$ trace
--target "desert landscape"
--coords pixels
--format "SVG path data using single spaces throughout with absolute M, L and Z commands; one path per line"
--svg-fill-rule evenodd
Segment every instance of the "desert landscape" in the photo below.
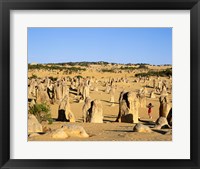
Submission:
M 79 62 L 47 63 L 46 64 L 34 63 L 28 63 L 28 141 L 172 141 L 172 65 L 168 64 L 164 65 L 155 65 L 143 63 L 133 64 L 113 63 L 101 61 L 95 62 Z

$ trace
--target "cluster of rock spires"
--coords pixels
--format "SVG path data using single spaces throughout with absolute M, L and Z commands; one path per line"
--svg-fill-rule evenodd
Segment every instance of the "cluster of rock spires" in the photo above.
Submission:
M 29 103 L 29 107 L 33 106 L 36 103 L 42 103 L 46 102 L 50 104 L 59 104 L 58 111 L 58 121 L 63 121 L 76 122 L 75 116 L 71 110 L 70 105 L 70 98 L 69 91 L 75 91 L 79 97 L 78 102 L 84 102 L 82 110 L 83 122 L 92 123 L 103 123 L 103 108 L 100 100 L 94 100 L 90 98 L 90 91 L 98 91 L 97 85 L 98 81 L 94 78 L 81 78 L 75 77 L 73 78 L 67 78 L 59 79 L 55 82 L 48 78 L 42 79 L 32 79 L 28 81 L 28 99 L 32 101 Z M 119 110 L 116 122 L 136 123 L 133 131 L 138 132 L 150 132 L 152 131 L 149 127 L 144 125 L 139 122 L 139 108 L 141 107 L 145 108 L 147 106 L 146 101 L 147 94 L 151 98 L 156 98 L 155 92 L 160 93 L 159 102 L 160 102 L 159 113 L 159 117 L 155 123 L 154 129 L 171 128 L 172 126 L 172 109 L 169 103 L 168 98 L 168 89 L 166 81 L 159 80 L 157 86 L 154 78 L 152 87 L 153 89 L 149 94 L 145 87 L 136 92 L 130 91 L 121 91 L 118 102 L 119 104 Z M 82 127 L 76 125 L 72 126 L 67 126 L 65 125 L 60 128 L 56 130 L 47 132 L 52 138 L 56 139 L 67 138 L 71 136 L 86 137 L 90 137 Z M 115 91 L 117 88 L 117 83 L 122 81 L 128 83 L 128 80 L 125 78 L 119 78 L 115 79 L 111 77 L 109 80 L 100 82 L 105 86 L 105 92 L 110 94 L 110 106 L 114 106 L 115 97 L 114 99 Z M 42 126 L 37 120 L 34 115 L 30 114 L 28 116 L 28 133 L 38 133 L 43 132 Z M 140 78 L 135 82 L 140 82 L 142 78 Z M 151 79 L 145 79 L 146 82 Z

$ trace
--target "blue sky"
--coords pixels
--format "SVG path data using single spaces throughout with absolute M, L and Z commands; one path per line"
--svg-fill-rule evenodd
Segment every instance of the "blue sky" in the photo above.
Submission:
M 28 28 L 28 63 L 36 62 L 37 63 L 54 63 L 67 62 L 90 61 L 104 61 L 118 63 L 138 63 L 161 64 L 172 64 L 172 28 Z

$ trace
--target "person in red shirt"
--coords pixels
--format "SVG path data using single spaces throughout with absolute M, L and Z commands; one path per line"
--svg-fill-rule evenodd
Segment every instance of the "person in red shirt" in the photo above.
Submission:
M 152 107 L 155 107 L 151 104 L 153 103 L 149 103 L 149 105 L 147 105 L 148 111 L 149 120 L 150 119 L 152 119 L 151 113 L 152 111 Z

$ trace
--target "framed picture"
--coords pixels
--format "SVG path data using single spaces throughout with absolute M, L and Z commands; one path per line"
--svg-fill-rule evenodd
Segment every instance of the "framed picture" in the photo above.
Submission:
M 105 168 L 109 167 L 124 168 L 181 168 L 199 168 L 199 126 L 198 105 L 199 95 L 198 91 L 199 37 L 199 1 L 145 1 L 130 0 L 124 2 L 120 0 L 110 1 L 68 1 L 42 0 L 38 1 L 26 0 L 6 1 L 2 0 L 0 5 L 1 17 L 0 23 L 2 40 L 0 45 L 1 59 L 0 121 L 1 125 L 0 132 L 1 139 L 0 150 L 0 168 L 72 168 Z

